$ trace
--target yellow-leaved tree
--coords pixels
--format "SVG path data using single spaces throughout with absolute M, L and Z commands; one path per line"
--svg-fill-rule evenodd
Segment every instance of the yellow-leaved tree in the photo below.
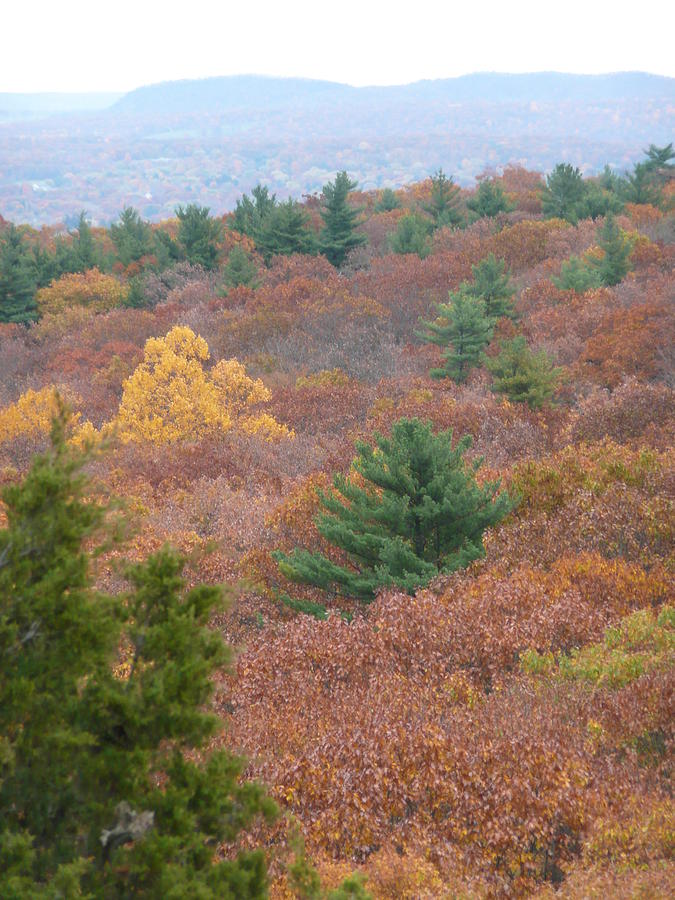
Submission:
M 96 267 L 83 273 L 66 273 L 36 293 L 36 300 L 41 316 L 49 314 L 57 315 L 77 307 L 87 309 L 93 312 L 103 312 L 122 305 L 128 293 L 128 288 L 122 284 L 113 276 L 100 272 Z
M 248 433 L 259 434 L 268 440 L 292 435 L 290 431 L 266 413 L 254 413 L 250 408 L 270 399 L 270 394 L 261 381 L 248 378 L 243 367 L 237 360 L 222 360 L 209 372 L 203 367 L 210 357 L 207 342 L 186 326 L 175 326 L 165 337 L 149 339 L 145 344 L 143 360 L 125 382 L 116 422 L 122 440 L 145 440 L 155 443 L 167 443 L 185 439 L 198 440 L 213 430 L 227 431 L 233 427 L 239 427 Z
M 59 389 L 52 384 L 37 390 L 29 389 L 20 396 L 17 401 L 0 410 L 0 445 L 10 442 L 18 438 L 28 438 L 33 439 L 49 434 L 52 427 L 53 419 L 61 413 L 64 403 L 72 407 L 79 399 L 66 388 Z M 70 416 L 69 442 L 78 446 L 96 442 L 100 436 L 90 421 L 82 423 L 80 412 L 73 412 Z

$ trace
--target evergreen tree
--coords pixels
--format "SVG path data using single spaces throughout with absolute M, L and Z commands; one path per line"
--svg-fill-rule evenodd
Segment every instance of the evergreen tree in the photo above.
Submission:
M 219 727 L 219 718 L 203 710 L 212 692 L 212 671 L 228 662 L 228 650 L 218 634 L 206 627 L 210 614 L 221 599 L 221 588 L 201 586 L 186 591 L 181 574 L 183 560 L 168 548 L 129 568 L 130 591 L 113 597 L 94 590 L 91 560 L 110 511 L 96 497 L 82 467 L 86 457 L 66 445 L 64 413 L 54 425 L 52 450 L 37 458 L 23 481 L 3 489 L 8 524 L 0 533 L 0 755 L 3 765 L 0 786 L 0 896 L 26 900 L 57 897 L 256 898 L 266 896 L 265 862 L 261 851 L 246 853 L 231 861 L 213 862 L 216 843 L 231 840 L 260 812 L 271 816 L 274 807 L 257 785 L 239 781 L 243 763 L 222 751 L 211 752 L 203 763 L 193 757 Z M 125 672 L 115 671 L 121 646 L 130 650 Z
M 601 285 L 599 274 L 594 268 L 577 256 L 571 256 L 561 267 L 560 277 L 552 277 L 553 284 L 561 290 L 574 290 L 578 295 Z
M 494 323 L 486 316 L 485 301 L 471 294 L 464 285 L 459 291 L 449 294 L 450 302 L 446 304 L 437 304 L 436 308 L 440 321 L 422 322 L 428 333 L 418 333 L 418 337 L 445 348 L 443 353 L 444 367 L 430 370 L 430 375 L 435 378 L 449 377 L 458 383 L 465 381 L 471 369 L 480 364 L 483 351 L 491 339 Z
M 579 219 L 590 218 L 594 220 L 622 211 L 624 204 L 615 192 L 603 188 L 598 181 L 588 181 L 586 185 L 584 197 L 577 205 L 577 214 Z
M 429 236 L 430 226 L 429 220 L 412 212 L 400 219 L 396 231 L 389 235 L 388 240 L 389 246 L 392 252 L 398 254 L 408 254 L 415 253 L 422 259 L 429 255 L 431 248 Z
M 586 187 L 579 169 L 568 163 L 560 163 L 555 168 L 546 178 L 546 185 L 542 192 L 542 211 L 547 218 L 558 218 L 567 220 L 573 224 L 577 222 L 580 212 L 580 206 L 586 194 Z
M 495 321 L 502 317 L 514 318 L 515 314 L 512 301 L 515 289 L 510 279 L 510 272 L 506 270 L 505 261 L 498 259 L 491 253 L 476 265 L 472 265 L 473 281 L 467 284 L 467 289 L 470 294 L 484 301 L 486 314 L 490 320 Z
M 323 208 L 321 212 L 324 224 L 319 240 L 319 249 L 335 267 L 341 266 L 350 250 L 365 243 L 367 239 L 365 235 L 357 233 L 355 229 L 358 224 L 359 211 L 351 208 L 347 201 L 349 193 L 357 187 L 357 183 L 349 178 L 345 170 L 337 174 L 334 182 L 327 183 L 323 188 Z
M 518 336 L 510 340 L 502 342 L 499 355 L 485 360 L 486 366 L 494 378 L 492 388 L 494 392 L 505 394 L 510 401 L 527 403 L 531 408 L 537 408 L 550 401 L 556 388 L 561 370 L 554 368 L 546 351 L 532 352 L 523 336 Z
M 622 192 L 623 199 L 627 202 L 638 204 L 647 204 L 658 206 L 661 200 L 661 189 L 652 166 L 647 162 L 640 162 L 635 165 L 632 173 L 628 173 L 623 183 Z
M 613 286 L 619 283 L 626 275 L 630 269 L 629 257 L 632 251 L 632 243 L 620 229 L 613 217 L 608 215 L 599 233 L 599 245 L 603 252 L 602 258 L 592 258 L 591 263 L 602 285 Z
M 485 217 L 494 217 L 501 213 L 511 211 L 514 207 L 507 199 L 501 186 L 493 180 L 482 180 L 479 184 L 477 191 L 467 202 L 468 209 L 474 213 L 475 217 L 479 219 Z
M 36 278 L 34 265 L 26 248 L 21 233 L 11 224 L 0 236 L 0 323 L 28 323 L 37 319 L 37 307 L 35 302 Z
M 374 208 L 376 212 L 387 212 L 401 207 L 401 203 L 395 191 L 390 188 L 384 188 L 381 193 L 379 198 Z
M 119 222 L 111 225 L 110 232 L 111 238 L 116 248 L 118 260 L 125 266 L 137 261 L 150 252 L 152 241 L 152 234 L 149 224 L 142 220 L 137 210 L 132 207 L 125 207 L 120 215 Z
M 190 204 L 184 208 L 180 205 L 175 211 L 179 221 L 178 232 L 178 242 L 187 260 L 192 264 L 201 266 L 205 269 L 210 270 L 216 268 L 218 253 L 217 243 L 220 237 L 221 227 L 220 222 L 209 215 L 209 208 L 199 206 L 195 204 Z
M 430 201 L 423 209 L 431 216 L 435 228 L 440 228 L 448 226 L 457 226 L 463 223 L 463 217 L 459 208 L 460 202 L 460 189 L 454 182 L 452 176 L 447 177 L 441 168 L 430 177 L 432 185 Z
M 357 441 L 354 468 L 364 481 L 363 487 L 342 475 L 334 476 L 334 491 L 319 494 L 324 511 L 316 520 L 318 532 L 346 555 L 349 565 L 339 565 L 321 554 L 297 548 L 289 555 L 279 552 L 274 553 L 281 572 L 288 578 L 369 602 L 380 587 L 395 586 L 411 593 L 440 573 L 455 571 L 484 555 L 482 537 L 484 530 L 500 521 L 513 506 L 506 492 L 499 493 L 499 482 L 488 482 L 479 487 L 474 476 L 482 460 L 467 463 L 463 457 L 472 440 L 466 435 L 452 447 L 452 430 L 433 435 L 431 422 L 403 419 L 394 424 L 390 440 L 375 433 L 376 447 Z
M 257 245 L 267 263 L 274 255 L 311 254 L 316 251 L 316 242 L 315 237 L 309 226 L 309 219 L 301 205 L 289 198 L 287 202 L 276 205 L 272 211 L 267 215 L 255 238 Z
M 258 184 L 252 191 L 251 199 L 245 194 L 237 201 L 231 225 L 232 228 L 240 233 L 245 234 L 256 240 L 267 218 L 277 206 L 276 195 L 270 195 L 268 187 Z
M 130 280 L 128 293 L 124 301 L 124 306 L 128 308 L 140 309 L 145 308 L 151 305 L 148 301 L 143 285 L 143 281 L 141 277 L 136 276 Z
M 66 271 L 77 272 L 84 272 L 94 267 L 103 268 L 101 257 L 99 252 L 95 245 L 90 224 L 86 216 L 86 212 L 82 211 L 79 216 L 78 223 L 72 237 L 72 242 L 70 250 L 71 258 L 71 267 Z
M 230 252 L 227 262 L 224 268 L 224 282 L 227 287 L 232 288 L 243 286 L 255 286 L 257 278 L 257 268 L 255 264 L 249 257 L 245 250 L 240 245 L 235 245 Z

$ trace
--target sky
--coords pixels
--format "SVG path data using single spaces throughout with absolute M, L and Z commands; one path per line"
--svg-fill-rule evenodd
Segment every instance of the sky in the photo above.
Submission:
M 411 2 L 360 0 L 236 0 L 178 0 L 175 10 L 166 0 L 115 0 L 109 4 L 85 0 L 34 0 L 29 3 L 4 3 L 0 23 L 0 92 L 83 91 L 125 91 L 158 81 L 249 73 L 326 79 L 357 85 L 406 83 L 417 80 L 449 77 L 480 71 L 519 72 L 548 71 L 595 73 L 636 70 L 675 77 L 672 36 L 675 31 L 675 5 L 666 1 L 576 0 L 555 3 L 545 0 L 461 0 L 415 0 Z

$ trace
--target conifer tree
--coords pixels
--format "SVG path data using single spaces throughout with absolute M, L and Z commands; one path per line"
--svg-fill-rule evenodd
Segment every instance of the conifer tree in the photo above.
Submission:
M 449 226 L 456 226 L 462 224 L 463 218 L 459 208 L 460 200 L 459 195 L 461 190 L 454 183 L 452 176 L 448 177 L 441 168 L 431 176 L 432 185 L 430 203 L 424 206 L 424 210 L 432 217 L 435 229 Z
M 483 351 L 492 337 L 493 324 L 486 314 L 484 301 L 470 293 L 464 285 L 458 291 L 449 293 L 450 302 L 446 304 L 436 304 L 436 310 L 440 320 L 422 322 L 428 333 L 418 332 L 418 337 L 443 347 L 444 367 L 430 370 L 430 375 L 435 378 L 449 377 L 458 383 L 465 381 L 471 369 L 477 366 L 481 361 Z
M 214 269 L 217 264 L 218 251 L 217 244 L 220 236 L 221 228 L 220 222 L 209 215 L 209 208 L 199 206 L 195 204 L 190 204 L 184 208 L 180 205 L 176 210 L 176 215 L 179 221 L 178 232 L 178 242 L 187 260 L 194 265 L 199 265 L 208 270 Z
M 227 287 L 232 288 L 243 286 L 255 286 L 257 275 L 257 268 L 244 249 L 239 245 L 235 245 L 230 252 L 227 262 L 224 268 L 224 282 Z
M 381 193 L 379 198 L 374 207 L 375 212 L 387 212 L 401 207 L 401 202 L 393 189 L 389 188 L 384 188 Z
M 213 860 L 216 842 L 229 841 L 259 813 L 272 816 L 274 807 L 257 785 L 239 781 L 243 763 L 221 750 L 199 763 L 190 752 L 201 749 L 219 727 L 218 717 L 204 710 L 212 691 L 211 673 L 228 662 L 229 652 L 219 635 L 206 627 L 211 612 L 221 601 L 221 588 L 202 585 L 187 591 L 181 576 L 183 560 L 167 548 L 128 569 L 129 592 L 113 597 L 94 590 L 91 557 L 105 531 L 110 508 L 98 499 L 82 469 L 87 457 L 67 446 L 65 434 L 67 415 L 64 411 L 54 425 L 52 450 L 37 458 L 23 481 L 3 489 L 8 525 L 0 531 L 0 756 L 3 765 L 0 783 L 0 896 L 28 900 L 57 897 L 256 898 L 266 896 L 265 860 L 258 850 L 224 862 Z M 121 646 L 130 651 L 126 670 L 116 671 Z
M 367 239 L 365 235 L 357 233 L 355 229 L 358 224 L 359 211 L 350 207 L 347 201 L 349 193 L 357 187 L 357 182 L 351 180 L 345 170 L 337 174 L 334 182 L 328 182 L 323 188 L 323 206 L 321 213 L 324 223 L 319 240 L 319 249 L 335 267 L 341 266 L 350 250 L 365 243 Z
M 468 283 L 467 288 L 472 295 L 484 301 L 486 314 L 493 321 L 503 317 L 514 318 L 515 314 L 512 301 L 515 291 L 510 279 L 510 272 L 506 270 L 505 261 L 498 259 L 491 253 L 476 265 L 472 265 L 473 282 Z
M 11 224 L 0 237 L 0 323 L 18 323 L 25 324 L 35 320 L 38 314 L 35 300 L 36 284 L 35 268 L 24 244 L 22 234 Z
M 580 212 L 580 206 L 586 194 L 586 187 L 580 170 L 568 163 L 559 163 L 546 178 L 546 185 L 541 192 L 542 210 L 546 218 L 557 218 L 564 219 L 573 224 L 577 222 Z
M 560 277 L 552 277 L 553 284 L 561 290 L 573 290 L 579 294 L 600 286 L 601 282 L 598 271 L 577 256 L 572 255 L 561 267 Z
M 294 253 L 311 254 L 316 251 L 316 243 L 314 233 L 309 229 L 308 217 L 300 204 L 290 198 L 287 202 L 276 205 L 264 220 L 255 237 L 256 243 L 267 263 L 274 255 L 290 255 Z
M 111 224 L 110 235 L 116 249 L 118 259 L 125 267 L 138 260 L 151 251 L 151 230 L 149 224 L 142 220 L 137 210 L 132 207 L 125 207 L 120 214 L 119 222 Z
M 466 204 L 469 210 L 474 213 L 476 218 L 490 217 L 494 217 L 503 212 L 508 212 L 512 210 L 513 206 L 507 199 L 501 186 L 493 180 L 482 180 L 479 184 L 478 188 L 474 196 L 469 199 Z
M 276 207 L 277 203 L 275 194 L 270 195 L 268 187 L 259 184 L 252 190 L 250 198 L 245 194 L 237 201 L 231 225 L 233 229 L 256 240 L 266 220 Z
M 603 252 L 600 258 L 591 258 L 591 265 L 597 274 L 601 284 L 607 286 L 613 286 L 619 283 L 626 275 L 630 268 L 629 258 L 632 251 L 632 243 L 617 225 L 613 217 L 608 216 L 599 232 L 599 245 Z
M 322 554 L 296 548 L 291 554 L 275 553 L 281 573 L 293 580 L 368 602 L 380 587 L 395 586 L 411 593 L 441 572 L 453 572 L 485 554 L 482 541 L 483 530 L 501 520 L 513 506 L 506 492 L 499 492 L 499 482 L 488 482 L 479 487 L 474 476 L 482 461 L 466 462 L 464 456 L 472 441 L 467 435 L 453 445 L 451 430 L 433 434 L 431 422 L 403 418 L 393 425 L 391 439 L 375 433 L 375 447 L 361 441 L 356 444 L 358 455 L 353 465 L 362 482 L 336 474 L 332 492 L 319 494 L 324 511 L 315 521 L 320 534 L 345 554 L 348 563 L 340 566 Z
M 494 378 L 492 388 L 494 392 L 505 394 L 508 399 L 514 402 L 525 402 L 532 408 L 537 408 L 550 401 L 557 386 L 561 370 L 554 367 L 546 351 L 533 352 L 527 345 L 525 338 L 521 335 L 502 343 L 499 355 L 485 360 L 486 366 Z
M 430 226 L 427 218 L 411 213 L 402 218 L 399 222 L 396 231 L 389 235 L 389 246 L 392 252 L 398 254 L 408 254 L 415 253 L 423 260 L 431 251 L 429 236 Z

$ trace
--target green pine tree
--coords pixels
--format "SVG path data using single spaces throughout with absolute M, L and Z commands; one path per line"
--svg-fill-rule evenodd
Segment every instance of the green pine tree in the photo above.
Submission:
M 152 244 L 152 233 L 149 224 L 142 220 L 137 210 L 132 207 L 125 207 L 120 214 L 119 222 L 111 225 L 110 236 L 115 246 L 118 260 L 125 266 L 137 261 L 150 252 Z
M 225 751 L 214 751 L 201 762 L 194 755 L 219 728 L 219 718 L 205 710 L 212 691 L 212 672 L 227 663 L 230 653 L 220 636 L 206 626 L 212 611 L 221 601 L 222 589 L 203 585 L 187 590 L 181 575 L 184 560 L 167 548 L 128 569 L 129 591 L 115 596 L 99 593 L 93 585 L 92 561 L 111 510 L 99 499 L 83 469 L 87 456 L 68 448 L 64 412 L 54 425 L 52 450 L 36 458 L 25 479 L 2 490 L 8 523 L 0 535 L 0 896 L 26 900 L 60 897 L 259 898 L 266 896 L 265 860 L 261 851 L 245 853 L 233 860 L 214 862 L 214 850 L 219 841 L 230 841 L 260 813 L 271 816 L 275 808 L 258 786 L 240 780 L 243 764 Z M 123 676 L 114 670 L 121 646 L 129 652 L 128 670 Z
M 218 255 L 218 249 L 217 244 L 220 237 L 221 229 L 221 223 L 209 215 L 209 208 L 199 206 L 195 204 L 190 204 L 184 208 L 180 205 L 175 211 L 179 221 L 178 230 L 178 242 L 187 260 L 192 264 L 201 266 L 205 269 L 212 270 L 216 268 Z
M 472 265 L 473 282 L 467 283 L 467 290 L 474 296 L 484 301 L 486 314 L 490 320 L 495 321 L 503 317 L 514 318 L 513 297 L 515 293 L 515 289 L 510 279 L 510 274 L 503 259 L 498 259 L 491 253 L 476 265 Z
M 526 403 L 532 408 L 537 408 L 550 401 L 557 386 L 561 372 L 559 368 L 554 368 L 548 355 L 545 351 L 534 352 L 528 347 L 524 336 L 518 336 L 510 340 L 502 342 L 499 355 L 485 360 L 486 366 L 494 378 L 491 390 L 505 395 L 510 401 Z
M 424 206 L 424 210 L 431 216 L 435 228 L 440 228 L 448 226 L 458 226 L 463 224 L 463 216 L 460 210 L 460 189 L 454 182 L 452 176 L 448 177 L 440 167 L 431 177 L 432 184 L 430 202 Z
M 225 285 L 229 288 L 233 288 L 241 286 L 248 286 L 255 287 L 257 280 L 257 274 L 258 270 L 255 264 L 243 248 L 239 245 L 235 245 L 230 252 L 228 259 L 223 271 Z
M 251 199 L 245 194 L 237 201 L 231 224 L 231 228 L 256 240 L 265 221 L 277 206 L 276 195 L 269 193 L 269 189 L 259 183 L 251 192 Z
M 586 193 L 586 185 L 579 170 L 568 163 L 559 163 L 546 178 L 546 185 L 541 192 L 542 210 L 546 218 L 557 218 L 564 219 L 573 224 L 577 222 L 580 216 L 581 206 Z
M 431 422 L 403 419 L 393 425 L 391 439 L 375 433 L 375 449 L 368 443 L 356 442 L 357 456 L 353 466 L 364 481 L 363 487 L 342 475 L 335 475 L 333 491 L 319 494 L 324 511 L 316 520 L 318 532 L 346 555 L 349 564 L 339 565 L 321 554 L 297 548 L 290 554 L 274 553 L 283 576 L 346 596 L 370 601 L 381 587 L 395 586 L 411 593 L 440 573 L 453 572 L 484 555 L 482 537 L 484 530 L 500 521 L 514 505 L 505 492 L 499 493 L 499 482 L 489 482 L 479 487 L 474 476 L 482 461 L 465 462 L 464 455 L 472 440 L 467 435 L 453 446 L 451 430 L 433 434 Z
M 648 161 L 635 164 L 633 172 L 627 174 L 622 186 L 622 198 L 627 202 L 637 204 L 649 204 L 658 207 L 661 201 L 661 187 L 655 174 L 654 168 Z
M 11 225 L 0 234 L 0 323 L 15 323 L 26 324 L 37 319 L 37 307 L 35 302 L 36 278 L 35 266 L 25 245 L 22 234 L 14 225 Z
M 384 188 L 381 192 L 379 198 L 374 207 L 375 212 L 387 212 L 401 207 L 401 202 L 393 189 L 389 188 Z
M 507 199 L 502 187 L 493 180 L 482 180 L 479 184 L 477 191 L 467 202 L 467 206 L 477 219 L 485 217 L 494 217 L 502 213 L 511 211 L 514 207 Z
M 601 284 L 607 286 L 613 286 L 622 281 L 630 269 L 629 259 L 633 248 L 632 243 L 621 230 L 612 216 L 608 216 L 599 232 L 599 245 L 603 252 L 602 258 L 591 258 L 591 264 Z
M 430 228 L 429 220 L 414 213 L 409 213 L 400 219 L 396 231 L 389 235 L 388 240 L 390 250 L 397 254 L 416 254 L 422 259 L 429 255 L 431 248 L 431 244 L 429 236 Z
M 276 255 L 311 254 L 316 251 L 316 242 L 314 234 L 310 228 L 308 216 L 300 204 L 290 198 L 287 202 L 278 204 L 266 217 L 255 238 L 256 243 L 266 262 Z
M 552 277 L 553 284 L 561 290 L 572 290 L 579 294 L 582 294 L 601 285 L 601 280 L 597 270 L 579 257 L 574 255 L 561 265 L 560 277 Z
M 335 267 L 341 266 L 350 250 L 365 243 L 367 239 L 365 235 L 356 232 L 356 228 L 359 223 L 359 212 L 348 205 L 348 194 L 357 187 L 357 182 L 351 180 L 345 170 L 337 174 L 335 180 L 323 186 L 323 206 L 321 213 L 324 224 L 319 237 L 319 249 Z
M 445 348 L 443 353 L 444 367 L 430 370 L 430 375 L 435 378 L 449 377 L 458 383 L 465 381 L 471 369 L 479 365 L 482 359 L 482 353 L 492 336 L 493 323 L 486 314 L 485 303 L 482 299 L 474 296 L 463 286 L 460 290 L 449 294 L 450 302 L 446 304 L 436 304 L 436 310 L 440 320 L 421 322 L 428 332 L 418 332 L 416 336 Z
M 90 223 L 87 218 L 86 212 L 82 210 L 75 231 L 72 235 L 71 254 L 71 268 L 67 271 L 78 272 L 84 272 L 94 267 L 103 268 L 101 254 L 95 244 Z

